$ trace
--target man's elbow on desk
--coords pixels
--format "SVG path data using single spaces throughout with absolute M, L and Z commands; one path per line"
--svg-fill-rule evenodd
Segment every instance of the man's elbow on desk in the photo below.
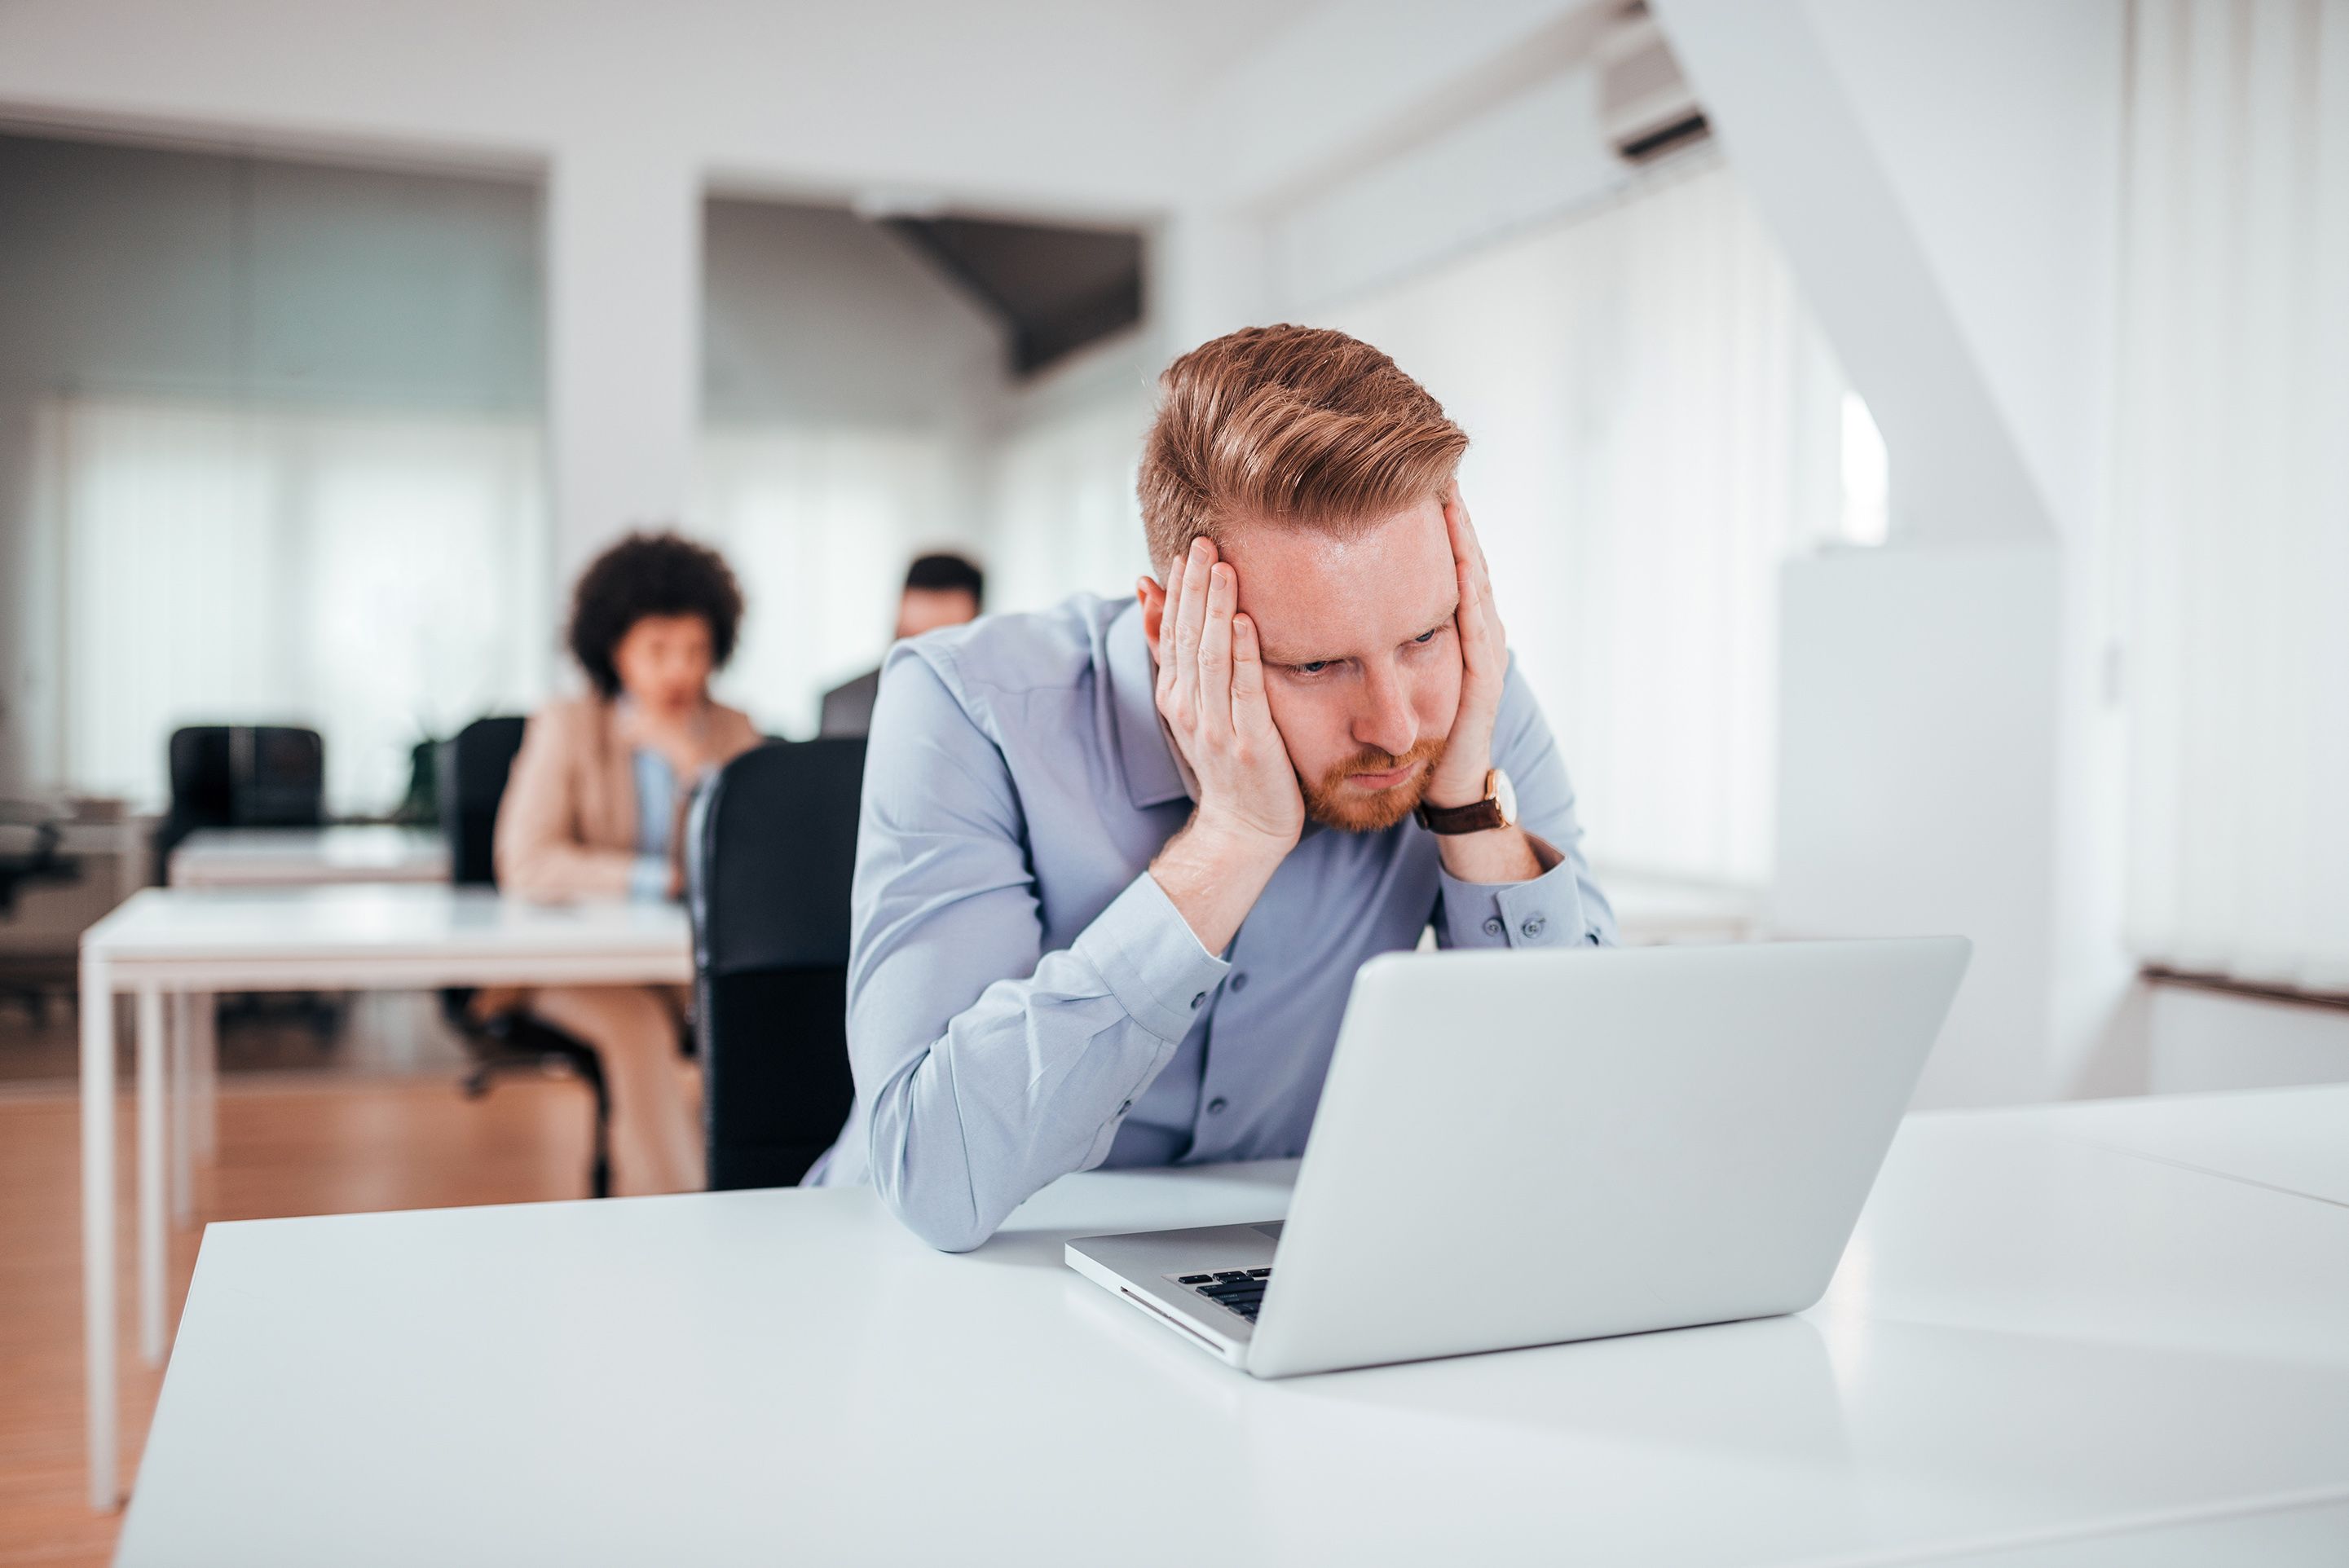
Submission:
M 966 1190 L 959 1197 L 943 1191 L 911 1191 L 900 1181 L 879 1184 L 883 1200 L 900 1222 L 920 1240 L 941 1253 L 960 1253 L 974 1251 L 992 1236 L 998 1225 L 984 1222 L 977 1209 L 975 1197 Z

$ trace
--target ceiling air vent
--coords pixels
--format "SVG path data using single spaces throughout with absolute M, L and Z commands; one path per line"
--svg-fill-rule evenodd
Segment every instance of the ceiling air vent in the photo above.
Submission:
M 1596 51 L 1601 129 L 1612 150 L 1628 163 L 1641 164 L 1709 139 L 1712 129 L 1660 29 L 1642 4 L 1630 7 L 1601 38 Z

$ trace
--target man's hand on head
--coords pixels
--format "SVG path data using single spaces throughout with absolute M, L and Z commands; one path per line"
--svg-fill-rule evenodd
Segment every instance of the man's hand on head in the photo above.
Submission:
M 1488 567 L 1456 483 L 1444 496 L 1444 512 L 1452 550 L 1459 595 L 1454 624 L 1463 664 L 1460 700 L 1444 753 L 1423 799 L 1431 808 L 1454 808 L 1474 804 L 1486 798 L 1495 727 L 1506 675 L 1507 655 L 1506 637 L 1494 599 Z M 1542 863 L 1522 829 L 1507 827 L 1438 839 L 1445 870 L 1464 882 L 1494 883 L 1531 880 L 1542 873 Z
M 1302 830 L 1306 809 L 1293 764 L 1270 713 L 1256 629 L 1250 617 L 1237 612 L 1237 575 L 1212 542 L 1201 537 L 1172 565 L 1160 625 L 1156 705 L 1195 780 L 1199 799 L 1192 820 L 1162 851 L 1151 871 L 1208 951 L 1222 951 Z

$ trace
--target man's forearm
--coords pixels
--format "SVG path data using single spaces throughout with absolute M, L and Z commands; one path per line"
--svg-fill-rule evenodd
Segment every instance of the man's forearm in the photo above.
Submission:
M 1444 871 L 1460 882 L 1493 884 L 1528 882 L 1543 874 L 1547 868 L 1523 828 L 1507 827 L 1470 833 L 1438 836 L 1439 851 Z
M 1286 846 L 1206 828 L 1195 819 L 1166 843 L 1149 871 L 1207 953 L 1220 954 L 1226 950 L 1288 851 Z

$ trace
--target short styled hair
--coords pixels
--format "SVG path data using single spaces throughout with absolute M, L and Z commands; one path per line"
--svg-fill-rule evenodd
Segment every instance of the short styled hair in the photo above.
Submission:
M 978 567 L 962 555 L 949 552 L 936 552 L 919 556 L 910 564 L 904 583 L 905 590 L 938 592 L 961 591 L 968 593 L 976 605 L 984 606 L 984 575 Z
M 1377 348 L 1335 330 L 1284 325 L 1243 329 L 1204 344 L 1175 359 L 1161 376 L 1161 403 L 1144 442 L 1136 490 L 1153 564 L 1164 570 L 1202 534 L 1214 539 L 1235 518 L 1259 518 L 1343 531 L 1444 493 L 1468 446 L 1468 438 L 1431 395 Z
M 636 622 L 649 616 L 698 615 L 709 626 L 714 665 L 723 666 L 734 649 L 744 602 L 731 569 L 717 552 L 672 532 L 636 532 L 610 547 L 586 568 L 576 583 L 567 636 L 568 646 L 598 693 L 607 699 L 618 696 L 622 686 L 612 655 Z

